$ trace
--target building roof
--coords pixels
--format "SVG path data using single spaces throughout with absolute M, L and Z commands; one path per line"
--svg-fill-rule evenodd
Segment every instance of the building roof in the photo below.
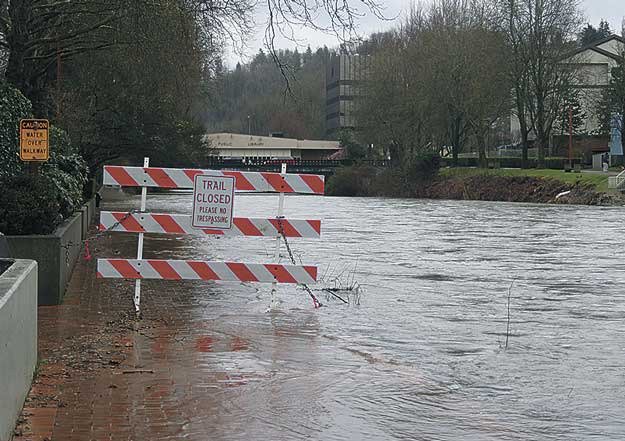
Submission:
M 206 134 L 206 139 L 211 142 L 211 147 L 222 150 L 229 149 L 260 149 L 264 148 L 271 149 L 287 149 L 310 150 L 340 150 L 339 141 L 317 140 L 298 140 L 298 139 L 251 135 L 227 133 Z
M 622 61 L 623 59 L 620 55 L 606 50 L 599 47 L 610 41 L 617 41 L 625 45 L 625 39 L 617 35 L 612 35 L 603 39 L 595 41 L 587 45 L 577 49 L 571 52 L 564 57 L 564 59 L 572 58 L 573 57 L 589 50 L 593 51 L 613 59 L 617 61 Z

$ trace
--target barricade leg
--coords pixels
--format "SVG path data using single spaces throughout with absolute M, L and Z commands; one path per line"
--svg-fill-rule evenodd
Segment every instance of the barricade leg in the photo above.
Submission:
M 271 296 L 271 301 L 270 305 L 269 310 L 274 310 L 277 306 L 277 300 L 276 296 L 277 290 L 277 283 L 273 281 L 272 285 Z M 279 195 L 279 200 L 277 218 L 280 219 L 284 216 L 284 200 L 285 196 L 282 191 Z M 280 257 L 281 235 L 276 236 L 276 244 L 274 257 L 275 263 L 279 263 Z M 287 169 L 287 164 L 282 162 L 281 167 L 281 174 L 284 175 Z
M 134 303 L 135 311 L 138 317 L 140 314 L 141 290 L 141 280 L 138 278 L 135 282 Z M 142 185 L 140 213 L 144 213 L 146 211 L 147 199 L 147 187 Z M 137 254 L 137 259 L 141 260 L 143 257 L 143 251 L 144 233 L 139 233 L 138 239 Z M 145 156 L 144 161 L 144 167 L 149 167 L 149 158 Z

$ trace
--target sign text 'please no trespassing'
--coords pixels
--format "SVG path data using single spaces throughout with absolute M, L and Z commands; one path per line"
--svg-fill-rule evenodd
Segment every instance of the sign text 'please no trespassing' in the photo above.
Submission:
M 230 176 L 220 176 L 196 175 L 194 181 L 193 218 L 192 224 L 194 228 L 215 229 L 232 229 L 233 208 L 235 187 L 235 178 Z

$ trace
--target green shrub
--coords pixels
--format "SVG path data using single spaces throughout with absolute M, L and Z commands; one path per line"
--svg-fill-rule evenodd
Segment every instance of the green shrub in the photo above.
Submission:
M 431 181 L 438 173 L 441 165 L 441 159 L 439 153 L 429 152 L 422 152 L 414 158 L 403 167 L 403 172 L 408 183 L 415 184 Z
M 25 168 L 19 159 L 19 119 L 32 117 L 32 105 L 20 92 L 4 83 L 0 83 L 0 181 L 3 191 L 0 197 L 0 232 L 7 234 L 49 234 L 62 220 L 71 216 L 83 203 L 83 192 L 87 179 L 87 165 L 74 149 L 66 132 L 58 127 L 50 127 L 50 160 L 41 166 L 37 177 L 26 174 Z
M 51 155 L 53 154 L 65 156 L 71 156 L 77 154 L 77 152 L 74 148 L 71 142 L 69 135 L 66 131 L 55 126 L 51 126 L 49 133 L 49 139 Z
M 0 178 L 0 185 L 2 189 L 0 196 L 0 232 L 9 235 L 48 234 L 52 232 L 62 219 L 59 213 L 59 196 L 55 186 L 51 186 L 48 179 L 43 176 L 19 175 L 19 176 Z
M 41 167 L 37 176 L 22 174 L 15 176 L 6 176 L 0 179 L 0 185 L 3 190 L 0 194 L 0 233 L 16 235 L 37 234 L 49 234 L 65 219 L 69 218 L 83 203 L 83 188 L 86 182 L 87 166 L 80 156 L 76 155 L 70 157 L 53 155 L 50 162 Z
M 375 178 L 377 172 L 374 167 L 364 166 L 352 166 L 350 167 L 342 167 L 336 170 L 336 173 L 328 180 L 327 189 L 327 194 L 334 196 L 369 196 L 372 192 L 372 184 Z
M 353 130 L 349 129 L 342 129 L 339 133 L 339 137 L 340 146 L 345 150 L 347 158 L 354 160 L 359 160 L 364 159 L 367 155 L 367 146 L 362 144 L 357 141 Z
M 400 168 L 383 168 L 378 170 L 372 182 L 368 196 L 381 197 L 403 197 L 407 194 L 404 175 Z
M 426 151 L 400 167 L 388 168 L 378 168 L 370 166 L 359 165 L 339 168 L 334 175 L 328 181 L 327 194 L 335 196 L 374 196 L 407 197 L 414 196 L 416 190 L 420 187 L 431 182 L 437 176 L 440 166 L 440 156 Z
M 19 158 L 19 119 L 32 117 L 32 107 L 30 101 L 26 98 L 16 89 L 4 82 L 0 81 L 0 178 L 17 175 L 22 169 L 22 164 Z
M 64 156 L 53 154 L 51 157 L 51 161 L 42 168 L 42 176 L 46 178 L 50 185 L 54 187 L 58 199 L 60 215 L 65 219 L 71 216 L 82 204 L 84 200 L 83 195 L 84 187 L 87 181 L 87 165 L 80 155 Z

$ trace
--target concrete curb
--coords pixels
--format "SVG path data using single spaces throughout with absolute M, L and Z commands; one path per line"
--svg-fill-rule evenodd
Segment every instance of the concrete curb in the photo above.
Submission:
M 0 277 L 0 422 L 0 441 L 9 441 L 12 437 L 12 433 L 17 419 L 30 388 L 37 361 L 37 262 L 30 260 L 15 260 L 12 266 L 7 269 Z

